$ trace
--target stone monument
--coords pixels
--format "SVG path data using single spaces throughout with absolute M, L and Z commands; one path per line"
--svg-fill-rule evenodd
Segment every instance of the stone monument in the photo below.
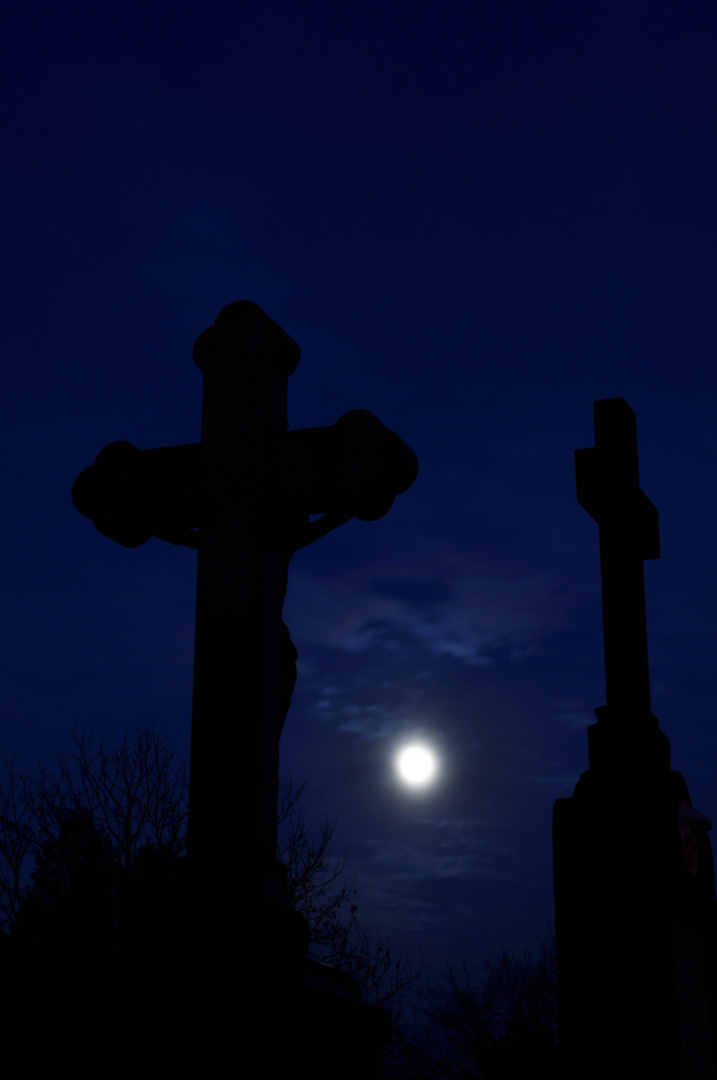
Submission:
M 572 797 L 555 802 L 553 829 L 560 1035 L 565 1077 L 644 1076 L 656 1080 L 715 1080 L 715 1056 L 713 1046 L 717 914 L 708 817 L 693 808 L 684 778 L 671 769 L 669 742 L 651 711 L 647 647 L 643 560 L 660 558 L 658 512 L 639 486 L 635 414 L 622 398 L 594 402 L 595 447 L 576 451 L 577 498 L 599 526 L 606 688 L 606 704 L 596 709 L 597 722 L 588 728 L 589 769 L 581 775 Z
M 198 549 L 194 679 L 191 750 L 188 859 L 193 890 L 191 896 L 193 978 L 213 1004 L 204 1008 L 206 1046 L 216 1046 L 218 1067 L 229 1037 L 246 1047 L 262 1031 L 262 1069 L 294 1063 L 298 1071 L 314 1045 L 350 1042 L 352 1061 L 340 1069 L 345 1076 L 369 1075 L 387 1036 L 387 1015 L 362 1004 L 347 980 L 305 959 L 306 931 L 303 919 L 287 907 L 281 867 L 275 862 L 279 740 L 296 675 L 296 652 L 281 618 L 289 563 L 295 551 L 353 517 L 371 521 L 382 516 L 415 479 L 418 464 L 411 449 L 367 411 L 350 411 L 329 427 L 287 431 L 287 384 L 300 359 L 298 345 L 254 303 L 239 301 L 223 309 L 194 345 L 194 359 L 204 375 L 201 443 L 142 451 L 125 442 L 110 443 L 75 481 L 72 500 L 102 533 L 130 548 L 155 537 Z M 215 992 L 229 966 L 234 984 L 241 983 L 248 1004 Z M 333 1075 L 337 1060 L 305 1062 L 313 1076 Z

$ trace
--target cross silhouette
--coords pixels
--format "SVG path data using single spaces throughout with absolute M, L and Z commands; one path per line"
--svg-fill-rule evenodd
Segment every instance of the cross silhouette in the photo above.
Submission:
M 382 516 L 415 479 L 418 462 L 408 446 L 367 411 L 348 412 L 331 427 L 286 431 L 287 381 L 299 362 L 299 348 L 289 336 L 254 303 L 239 301 L 224 308 L 195 344 L 194 357 L 204 376 L 201 443 L 142 451 L 125 442 L 111 443 L 75 481 L 72 498 L 78 510 L 93 520 L 98 530 L 125 546 L 138 546 L 153 536 L 198 549 L 194 677 L 190 779 L 189 850 L 197 880 L 224 880 L 227 893 L 235 895 L 236 864 L 230 854 L 240 846 L 246 870 L 245 894 L 272 880 L 276 843 L 279 739 L 294 682 L 296 653 L 281 618 L 289 561 L 294 551 L 355 516 L 368 521 Z
M 639 485 L 636 422 L 635 414 L 623 398 L 594 401 L 595 446 L 575 451 L 577 499 L 599 525 L 607 709 L 646 718 L 650 713 L 650 699 L 643 560 L 660 558 L 658 513 Z

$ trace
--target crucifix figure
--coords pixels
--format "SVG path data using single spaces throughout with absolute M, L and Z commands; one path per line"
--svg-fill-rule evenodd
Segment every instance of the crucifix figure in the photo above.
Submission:
M 225 307 L 194 345 L 194 358 L 204 377 L 201 443 L 142 451 L 124 442 L 109 444 L 75 482 L 72 500 L 102 533 L 131 548 L 153 536 L 198 549 L 197 593 L 190 777 L 189 850 L 194 878 L 227 886 L 215 891 L 236 904 L 237 863 L 231 852 L 241 850 L 242 897 L 271 892 L 276 843 L 279 738 L 295 677 L 295 651 L 281 617 L 289 561 L 295 551 L 355 516 L 366 521 L 382 516 L 415 479 L 418 464 L 411 449 L 367 411 L 350 411 L 329 427 L 287 431 L 287 381 L 299 362 L 299 346 L 254 303 L 240 301 Z

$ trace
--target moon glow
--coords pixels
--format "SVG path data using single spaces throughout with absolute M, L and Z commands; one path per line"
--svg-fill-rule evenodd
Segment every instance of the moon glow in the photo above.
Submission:
M 435 755 L 428 747 L 420 744 L 413 744 L 403 748 L 399 753 L 396 762 L 398 773 L 403 782 L 413 787 L 424 786 L 430 783 L 435 777 L 437 766 Z

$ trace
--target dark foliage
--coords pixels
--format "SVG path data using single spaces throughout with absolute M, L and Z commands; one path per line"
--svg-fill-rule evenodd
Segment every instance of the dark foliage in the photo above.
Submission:
M 150 910 L 152 894 L 163 894 L 163 883 L 177 875 L 176 865 L 186 846 L 187 783 L 183 766 L 174 764 L 171 748 L 148 727 L 140 730 L 131 743 L 126 737 L 119 747 L 107 749 L 101 741 L 96 748 L 86 733 L 75 733 L 75 751 L 51 770 L 40 766 L 33 775 L 18 774 L 12 765 L 6 764 L 6 784 L 0 792 L 0 912 L 5 926 L 16 941 L 69 948 L 117 946 L 140 903 Z
M 20 940 L 45 946 L 60 945 L 70 953 L 94 947 L 109 946 L 113 939 L 113 916 L 120 869 L 112 844 L 96 828 L 89 813 L 80 806 L 67 812 L 56 836 L 45 841 L 36 854 L 31 886 L 27 890 L 18 910 L 12 934 Z

